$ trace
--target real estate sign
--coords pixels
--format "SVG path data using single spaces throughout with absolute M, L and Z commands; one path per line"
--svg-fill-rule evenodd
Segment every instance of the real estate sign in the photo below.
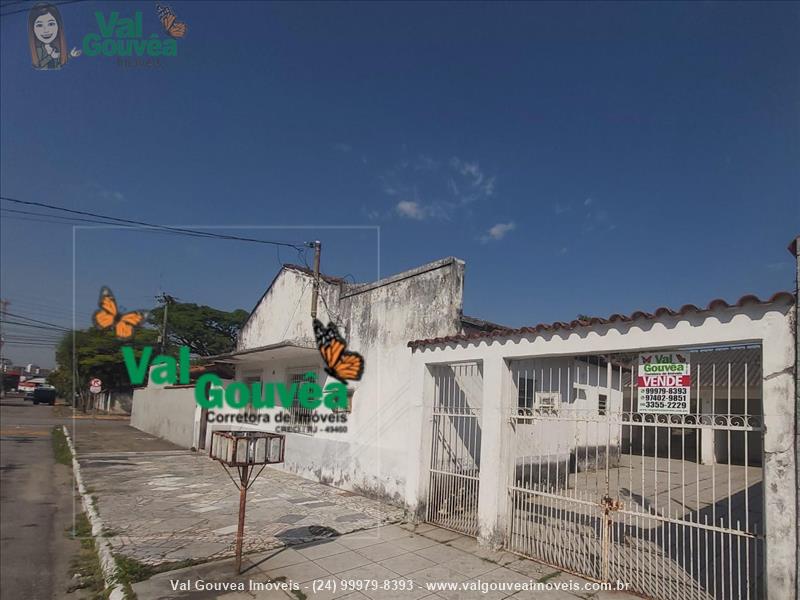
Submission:
M 679 353 L 651 353 L 639 355 L 637 383 L 638 391 L 638 412 L 643 413 L 674 414 L 690 414 L 690 404 L 691 376 L 688 357 Z

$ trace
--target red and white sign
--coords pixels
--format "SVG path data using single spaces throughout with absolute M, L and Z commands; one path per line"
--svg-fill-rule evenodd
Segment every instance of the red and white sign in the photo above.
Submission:
M 639 360 L 637 381 L 638 393 L 638 413 L 677 414 L 690 414 L 691 377 L 688 356 L 680 353 L 655 353 L 639 355 Z
M 99 393 L 102 389 L 102 381 L 98 378 L 93 378 L 90 382 L 89 392 L 94 393 Z

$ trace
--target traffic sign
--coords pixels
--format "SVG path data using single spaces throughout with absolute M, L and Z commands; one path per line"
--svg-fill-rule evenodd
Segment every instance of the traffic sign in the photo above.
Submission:
M 93 378 L 90 382 L 90 386 L 89 391 L 92 393 L 99 393 L 102 389 L 102 381 L 98 378 Z

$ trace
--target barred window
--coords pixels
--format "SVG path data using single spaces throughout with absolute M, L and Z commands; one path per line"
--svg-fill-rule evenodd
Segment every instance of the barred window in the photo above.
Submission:
M 305 378 L 305 374 L 311 371 L 316 373 L 316 368 L 306 368 L 292 369 L 287 372 L 287 387 L 290 391 L 293 385 L 295 386 L 291 407 L 289 411 L 292 419 L 292 423 L 297 424 L 305 424 L 309 423 L 313 411 L 303 406 L 299 403 L 298 396 L 299 389 L 302 384 L 307 381 Z

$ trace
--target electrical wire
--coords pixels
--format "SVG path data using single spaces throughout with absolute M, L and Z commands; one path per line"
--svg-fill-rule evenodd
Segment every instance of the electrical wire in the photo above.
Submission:
M 21 315 L 20 315 L 6 311 L 2 311 L 1 315 L 25 319 L 28 321 L 45 325 L 49 325 L 61 329 L 70 330 L 62 326 L 48 322 L 35 319 Z
M 192 229 L 166 226 L 130 219 L 119 218 L 92 212 L 70 209 L 40 202 L 22 200 L 5 196 L 0 196 L 0 200 L 23 205 L 34 206 L 80 215 L 99 218 L 129 225 L 133 225 L 195 237 L 202 237 L 263 244 L 278 246 L 290 247 L 300 252 L 304 246 L 308 246 L 308 242 L 302 245 L 288 242 L 282 242 L 207 232 Z M 42 216 L 59 216 L 39 213 L 33 213 Z
M 71 330 L 65 328 L 57 327 L 50 327 L 38 325 L 35 325 L 27 323 L 23 323 L 15 321 L 3 320 L 3 324 L 15 325 L 25 327 L 55 331 L 70 332 Z

